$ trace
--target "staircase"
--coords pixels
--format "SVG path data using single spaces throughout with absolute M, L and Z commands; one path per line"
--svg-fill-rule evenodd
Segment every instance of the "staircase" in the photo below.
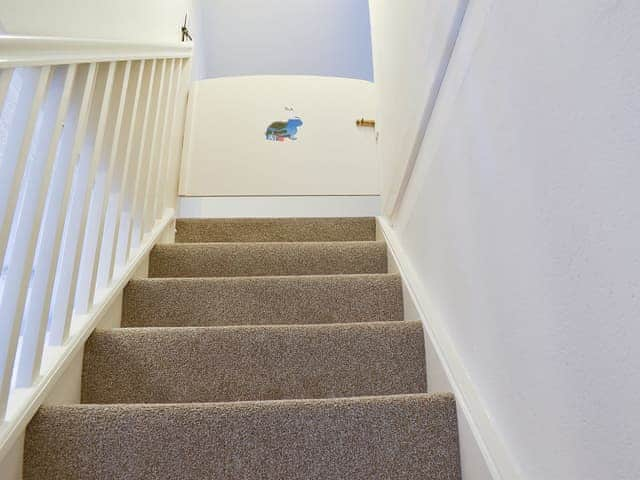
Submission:
M 177 220 L 176 244 L 157 245 L 151 253 L 148 278 L 131 281 L 124 294 L 122 329 L 96 331 L 85 346 L 81 405 L 43 407 L 30 423 L 25 440 L 24 475 L 25 480 L 120 479 L 460 479 L 455 402 L 450 394 L 427 394 L 423 332 L 419 322 L 403 321 L 401 278 L 387 272 L 386 245 L 376 240 L 373 218 L 345 218 L 341 219 Z

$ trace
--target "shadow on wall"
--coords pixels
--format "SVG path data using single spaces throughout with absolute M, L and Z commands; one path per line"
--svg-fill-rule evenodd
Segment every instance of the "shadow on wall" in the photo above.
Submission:
M 233 76 L 260 75 L 308 75 L 342 77 L 373 81 L 373 70 L 371 46 L 371 33 L 368 0 L 246 0 L 242 2 L 195 0 L 193 25 L 195 42 L 194 80 Z

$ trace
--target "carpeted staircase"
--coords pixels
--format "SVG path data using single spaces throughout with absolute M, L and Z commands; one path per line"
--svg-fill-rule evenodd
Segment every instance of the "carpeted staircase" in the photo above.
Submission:
M 177 220 L 176 244 L 155 246 L 150 258 L 149 279 L 132 280 L 125 290 L 121 329 L 96 331 L 85 346 L 81 405 L 43 407 L 30 423 L 25 442 L 24 475 L 25 480 L 210 479 L 460 479 L 455 401 L 450 394 L 427 394 L 423 332 L 420 322 L 403 321 L 402 290 L 399 276 L 387 273 L 386 245 L 375 240 L 375 221 L 371 218 L 273 219 Z

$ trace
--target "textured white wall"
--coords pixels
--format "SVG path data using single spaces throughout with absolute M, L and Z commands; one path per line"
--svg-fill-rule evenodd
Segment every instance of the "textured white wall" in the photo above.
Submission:
M 232 76 L 257 75 L 313 75 L 346 77 L 372 81 L 373 75 L 368 0 L 194 0 L 194 24 L 196 36 L 196 59 L 195 78 L 199 79 Z
M 480 36 L 469 45 L 464 27 L 457 44 L 463 44 L 468 63 L 461 66 L 455 51 L 450 69 L 457 66 L 461 83 L 447 90 L 446 101 L 437 103 L 425 144 L 394 227 L 403 249 L 419 274 L 434 317 L 442 318 L 452 343 L 465 364 L 470 379 L 524 479 L 577 480 L 630 480 L 640 478 L 640 345 L 640 188 L 640 3 L 633 0 L 606 0 L 517 2 L 470 0 L 469 9 L 484 2 L 488 15 Z M 403 28 L 419 30 L 427 25 L 414 18 Z
M 381 0 L 370 0 L 374 53 L 375 83 L 382 96 L 378 111 L 379 150 L 385 160 L 382 165 L 382 190 L 387 198 L 393 197 L 397 191 L 401 174 L 414 146 L 423 118 L 428 117 L 433 105 L 454 44 L 458 28 L 468 0 L 407 0 L 400 2 L 392 2 Z
M 192 0 L 155 0 L 151 2 L 143 0 L 2 0 L 0 4 L 0 24 L 7 33 L 19 35 L 39 35 L 122 40 L 149 43 L 180 42 L 180 27 L 183 21 L 185 12 L 191 11 Z
M 208 196 L 351 195 L 379 195 L 379 170 L 376 155 L 375 135 L 372 129 L 356 127 L 355 120 L 363 116 L 369 118 L 375 114 L 375 94 L 373 83 L 360 80 L 337 78 L 283 75 L 279 76 L 255 76 L 212 79 L 195 82 L 190 95 L 187 129 L 184 144 L 180 196 Z M 299 128 L 296 141 L 274 141 L 265 139 L 266 128 L 274 121 L 285 121 L 299 115 L 303 123 Z M 293 112 L 284 109 L 293 108 Z

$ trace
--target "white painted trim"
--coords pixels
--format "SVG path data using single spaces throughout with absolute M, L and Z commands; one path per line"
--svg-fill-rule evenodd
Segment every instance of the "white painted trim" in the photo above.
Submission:
M 180 158 L 180 170 L 178 190 L 180 193 L 186 189 L 185 179 L 189 177 L 189 170 L 190 162 L 187 160 L 192 157 L 193 141 L 194 136 L 193 131 L 193 125 L 195 113 L 195 102 L 200 84 L 199 82 L 193 82 L 187 89 L 187 103 L 186 107 L 182 148 L 182 152 Z
M 11 82 L 13 74 L 13 69 L 9 68 L 9 69 L 0 70 L 0 111 L 1 113 L 4 103 L 5 97 L 8 92 L 9 86 Z
M 125 217 L 126 200 L 133 196 L 135 187 L 134 179 L 130 171 L 136 166 L 132 164 L 133 150 L 135 141 L 135 134 L 142 121 L 139 114 L 142 113 L 141 98 L 146 95 L 146 90 L 142 90 L 145 84 L 145 71 L 147 62 L 141 61 L 138 66 L 139 68 L 129 126 L 129 132 L 124 157 L 124 165 L 122 168 L 122 176 L 119 184 L 118 201 L 115 217 L 116 221 L 113 235 L 110 241 L 111 248 L 110 257 L 110 263 L 108 267 L 108 271 L 105 276 L 105 284 L 108 284 L 114 272 L 115 266 L 119 263 L 126 264 L 127 252 L 123 251 L 118 255 L 118 246 L 123 245 L 126 237 L 120 229 L 123 225 L 128 229 L 130 215 Z M 133 175 L 137 175 L 134 171 Z
M 37 121 L 50 84 L 52 69 L 44 66 L 40 72 L 28 123 L 23 137 L 15 176 L 12 185 L 2 228 L 2 243 L 0 247 L 1 259 L 10 255 L 11 263 L 7 262 L 7 270 L 4 287 L 0 297 L 0 418 L 4 415 L 10 390 L 11 376 L 19 337 L 22 318 L 22 303 L 26 295 L 28 284 L 25 278 L 27 266 L 22 262 L 32 262 L 36 241 L 29 241 L 37 236 L 32 234 L 34 226 L 29 215 L 33 209 L 37 211 L 34 198 L 39 190 L 38 179 L 44 183 L 49 179 L 39 179 L 40 171 L 21 188 L 27 165 L 35 162 L 35 169 L 38 165 L 38 157 L 29 162 L 29 154 L 37 141 L 33 137 Z M 15 217 L 19 214 L 15 234 L 15 251 L 5 250 Z M 20 188 L 24 189 L 25 200 L 20 200 Z M 22 210 L 26 211 L 22 217 Z
M 115 118 L 112 124 L 113 128 L 110 138 L 111 150 L 107 162 L 107 170 L 101 197 L 96 199 L 96 204 L 100 205 L 97 213 L 98 221 L 97 236 L 95 246 L 93 253 L 93 265 L 90 273 L 89 286 L 89 303 L 93 303 L 98 281 L 98 274 L 100 263 L 104 261 L 103 256 L 103 248 L 104 234 L 107 230 L 109 221 L 108 214 L 113 212 L 109 209 L 113 180 L 120 151 L 122 126 L 124 121 L 124 115 L 126 108 L 127 99 L 129 98 L 129 84 L 132 65 L 132 61 L 127 61 L 125 65 L 120 86 L 120 97 Z M 107 280 L 100 286 L 105 287 L 109 284 Z
M 351 216 L 355 217 L 376 216 L 380 214 L 380 197 L 376 195 L 365 195 L 361 196 L 262 196 L 248 197 L 242 196 L 226 197 L 178 197 L 178 218 L 217 218 L 240 217 L 338 217 Z
M 73 307 L 77 313 L 86 313 L 90 308 L 94 298 L 95 278 L 94 274 L 96 263 L 99 257 L 97 253 L 100 244 L 103 226 L 101 224 L 104 212 L 102 198 L 107 196 L 108 182 L 107 176 L 111 170 L 110 163 L 111 156 L 104 153 L 113 139 L 113 121 L 112 102 L 116 101 L 113 94 L 118 95 L 116 91 L 117 63 L 111 61 L 109 68 L 96 134 L 89 178 L 89 185 L 85 198 L 87 206 L 83 209 L 82 232 L 78 246 L 81 250 L 76 258 L 80 261 L 75 273 L 73 290 L 75 294 Z
M 74 241 L 68 245 L 73 245 L 73 252 L 69 257 L 71 264 L 65 264 L 71 268 L 70 282 L 57 291 L 57 294 L 67 298 L 67 304 L 63 314 L 58 318 L 66 319 L 63 336 L 58 339 L 60 346 L 66 341 L 74 309 L 79 313 L 87 313 L 91 306 L 84 301 L 88 298 L 85 294 L 89 287 L 84 275 L 86 266 L 93 263 L 90 250 L 97 232 L 90 214 L 93 192 L 97 182 L 101 184 L 97 177 L 99 168 L 102 158 L 106 125 L 109 117 L 110 106 L 117 62 L 110 62 L 108 66 L 108 70 L 98 114 L 95 137 L 93 141 L 92 152 L 89 158 L 85 177 L 82 176 L 83 168 L 86 164 L 83 158 L 78 171 L 78 188 L 74 195 L 70 212 L 72 221 L 78 222 Z M 64 300 L 61 304 L 64 309 Z M 81 294 L 77 295 L 80 289 Z
M 71 101 L 77 70 L 76 65 L 72 65 L 67 69 L 56 112 L 56 116 L 52 122 L 51 133 L 48 143 L 36 157 L 45 157 L 44 167 L 39 164 L 44 173 L 39 184 L 39 190 L 36 203 L 33 207 L 33 217 L 29 242 L 30 246 L 30 252 L 28 256 L 18 261 L 23 269 L 21 292 L 13 314 L 17 318 L 22 318 L 21 330 L 23 331 L 21 353 L 13 362 L 17 362 L 16 377 L 16 387 L 27 387 L 31 385 L 36 375 L 35 366 L 39 367 L 40 355 L 43 346 L 44 332 L 46 328 L 46 319 L 37 310 L 43 299 L 46 279 L 46 269 L 34 263 L 38 238 L 41 232 L 47 196 L 60 139 Z M 36 310 L 32 310 L 27 303 L 27 292 L 31 288 L 30 298 Z M 27 270 L 29 266 L 33 266 L 33 274 Z M 30 197 L 30 193 L 25 193 L 25 199 Z M 48 120 L 43 119 L 43 124 L 47 124 Z M 17 261 L 14 256 L 12 263 Z M 33 302 L 34 296 L 38 299 Z
M 192 56 L 192 46 L 191 42 L 182 43 L 152 44 L 107 40 L 54 37 L 22 36 L 0 36 L 0 68 L 7 68 L 25 66 L 53 65 L 131 60 L 173 58 L 186 58 Z
M 170 74 L 167 89 L 166 98 L 167 104 L 164 113 L 162 128 L 162 132 L 160 136 L 161 144 L 158 159 L 159 166 L 154 188 L 153 203 L 152 209 L 154 218 L 158 216 L 160 212 L 164 207 L 163 194 L 166 183 L 166 166 L 165 157 L 167 157 L 168 145 L 170 142 L 170 122 L 177 101 L 176 90 L 179 86 L 180 78 L 174 80 L 174 76 L 177 70 L 175 59 L 171 59 Z
M 421 281 L 406 255 L 392 227 L 386 218 L 379 218 L 378 222 L 389 252 L 397 266 L 411 300 L 415 306 L 428 338 L 433 346 L 455 395 L 458 409 L 466 419 L 480 451 L 494 480 L 516 480 L 522 478 L 520 470 L 505 445 L 502 438 L 496 430 L 490 417 L 463 363 L 446 330 L 446 321 L 435 314 Z
M 15 140 L 9 142 L 3 152 L 3 171 L 0 177 L 0 264 L 4 261 L 7 250 L 12 223 L 15 215 L 18 199 L 36 124 L 40 110 L 48 89 L 52 68 L 44 67 L 37 72 L 33 72 L 27 75 L 16 108 L 16 114 L 12 120 L 12 130 L 16 136 Z M 33 87 L 33 95 L 30 94 Z
M 55 230 L 51 249 L 52 255 L 48 257 L 51 264 L 49 272 L 48 294 L 44 297 L 48 303 L 41 313 L 46 316 L 51 308 L 56 309 L 57 302 L 62 301 L 62 296 L 52 295 L 56 290 L 56 284 L 62 281 L 67 281 L 62 276 L 58 276 L 57 269 L 62 267 L 64 260 L 64 253 L 67 249 L 68 238 L 64 235 L 64 227 L 69 208 L 72 208 L 73 195 L 72 191 L 74 172 L 79 166 L 83 142 L 87 130 L 91 105 L 96 86 L 97 64 L 90 64 L 87 72 L 73 138 L 68 163 L 66 163 L 66 175 L 57 188 L 63 189 L 55 193 L 56 197 L 62 194 L 60 203 L 55 204 L 56 213 L 52 219 Z M 52 337 L 62 337 L 64 325 L 60 315 L 52 322 L 50 330 Z M 66 148 L 59 153 L 66 156 Z M 62 272 L 66 275 L 66 269 Z
M 177 107 L 173 114 L 174 122 L 171 131 L 168 171 L 166 176 L 167 180 L 171 179 L 171 188 L 166 189 L 164 200 L 166 206 L 172 208 L 177 208 L 177 204 L 179 192 L 179 187 L 185 126 L 187 119 L 187 104 L 189 87 L 191 83 L 192 58 L 187 59 L 183 59 L 179 62 L 180 68 L 179 76 L 180 82 L 178 90 Z
M 150 164 L 147 160 L 146 145 L 151 141 L 148 137 L 151 111 L 151 105 L 154 100 L 154 86 L 157 74 L 157 65 L 158 61 L 155 59 L 152 61 L 147 90 L 145 95 L 146 99 L 144 106 L 144 112 L 138 148 L 136 175 L 133 182 L 133 196 L 127 232 L 125 234 L 126 242 L 122 251 L 124 256 L 122 264 L 126 263 L 132 249 L 137 245 L 136 241 L 142 236 L 144 219 L 144 213 L 140 204 L 145 187 L 143 182 L 147 178 L 144 171 L 145 167 L 148 171 Z M 137 239 L 135 237 L 139 235 Z
M 149 149 L 149 164 L 145 185 L 146 185 L 142 207 L 142 227 L 141 231 L 146 231 L 152 224 L 155 218 L 156 211 L 154 206 L 156 191 L 157 180 L 162 163 L 158 153 L 159 146 L 160 141 L 164 144 L 165 140 L 162 136 L 162 124 L 161 119 L 166 113 L 169 98 L 166 90 L 167 80 L 168 60 L 164 59 L 162 64 L 154 115 L 150 148 Z M 151 166 L 155 160 L 157 167 Z
M 67 342 L 62 347 L 55 347 L 56 353 L 49 358 L 48 372 L 34 386 L 29 388 L 15 389 L 11 398 L 6 421 L 0 425 L 0 462 L 22 433 L 35 413 L 74 358 L 83 347 L 85 342 L 107 311 L 112 301 L 121 293 L 123 289 L 136 272 L 140 265 L 174 219 L 174 213 L 173 209 L 166 209 L 164 214 L 131 257 L 125 268 L 116 273 L 117 280 L 107 289 L 97 293 L 96 302 L 88 313 L 74 318 L 74 326 L 78 325 L 79 329 L 73 329 Z

